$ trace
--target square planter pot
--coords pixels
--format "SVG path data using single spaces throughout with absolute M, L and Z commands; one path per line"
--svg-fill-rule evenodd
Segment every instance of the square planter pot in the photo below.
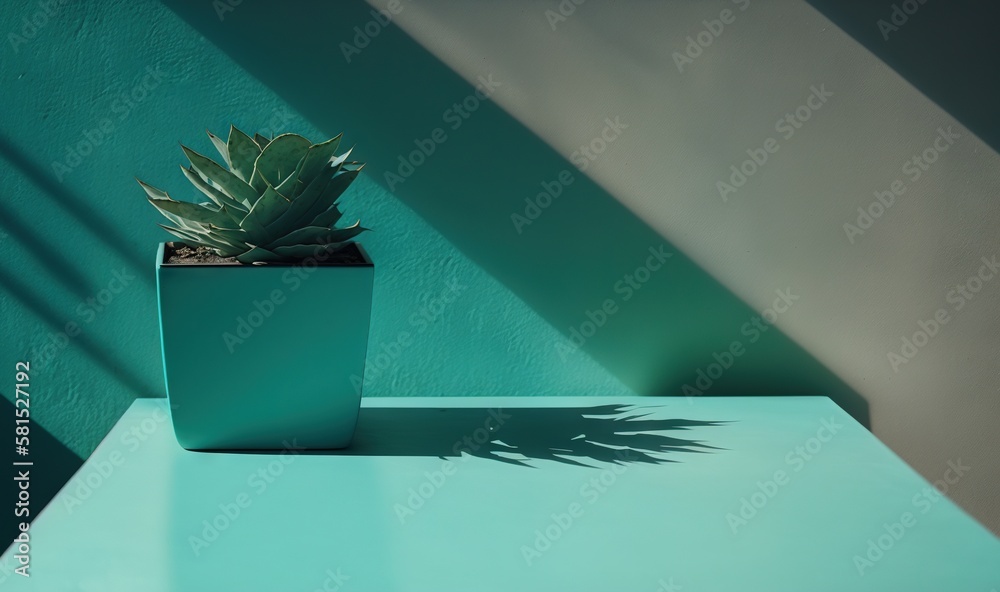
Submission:
M 193 450 L 281 450 L 290 444 L 311 449 L 345 448 L 351 441 L 359 412 L 370 321 L 374 266 L 362 246 L 355 244 L 361 263 L 274 264 L 260 265 L 218 264 L 167 264 L 172 244 L 159 244 L 156 267 L 161 342 L 167 392 L 175 434 L 182 447 Z

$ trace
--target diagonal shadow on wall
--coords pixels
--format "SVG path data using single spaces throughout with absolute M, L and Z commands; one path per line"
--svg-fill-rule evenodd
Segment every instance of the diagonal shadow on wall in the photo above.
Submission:
M 44 344 L 35 351 L 41 359 L 35 361 L 43 368 L 53 359 L 61 355 L 72 344 L 79 347 L 82 351 L 111 376 L 139 397 L 147 393 L 155 393 L 157 389 L 148 377 L 138 375 L 115 358 L 112 354 L 114 348 L 102 345 L 82 328 L 78 334 L 69 338 L 66 328 L 69 322 L 38 293 L 30 288 L 23 282 L 0 266 L 0 288 L 34 314 L 50 328 L 51 334 Z
M 101 216 L 100 211 L 92 208 L 46 172 L 0 131 L 0 157 L 21 171 L 40 191 L 61 209 L 87 229 L 99 241 L 103 243 L 130 265 L 143 282 L 151 285 L 153 281 L 152 268 L 145 262 L 122 234 L 120 230 Z M 34 242 L 25 246 L 33 248 Z
M 177 0 L 161 1 L 326 133 L 340 133 L 359 146 L 354 156 L 369 163 L 368 172 L 479 266 L 511 290 L 551 325 L 582 343 L 581 348 L 639 395 L 682 395 L 684 384 L 710 395 L 827 395 L 864 425 L 868 425 L 868 406 L 862 397 L 775 327 L 751 325 L 758 314 L 588 178 L 579 174 L 568 161 L 494 103 L 471 98 L 477 90 L 392 24 L 375 27 L 371 7 L 359 0 L 334 4 L 308 0 L 291 0 L 276 11 L 271 4 L 245 2 L 219 17 L 210 4 Z M 573 180 L 528 224 L 516 229 L 511 214 L 525 215 L 526 200 L 558 184 L 560 174 Z M 350 60 L 345 60 L 341 43 L 351 43 L 366 26 L 378 33 Z M 671 254 L 660 270 L 648 275 L 634 273 L 659 252 Z M 616 306 L 600 327 L 590 324 L 607 300 Z M 571 374 L 577 351 L 560 351 L 567 363 L 551 372 Z M 729 363 L 725 353 L 735 341 L 745 349 Z M 410 156 L 422 144 L 430 156 Z M 402 160 L 415 164 L 411 172 Z
M 996 74 L 1000 69 L 1000 39 L 995 32 L 1000 19 L 1000 4 L 975 0 L 949 0 L 945 2 L 921 0 L 871 0 L 864 2 L 846 2 L 835 0 L 806 0 L 814 7 L 994 149 L 1000 153 L 1000 79 Z
M 56 280 L 64 283 L 78 298 L 85 298 L 91 295 L 93 291 L 87 280 L 56 242 L 51 242 L 51 237 L 39 236 L 36 230 L 32 230 L 29 224 L 24 221 L 13 208 L 6 207 L 5 203 L 14 202 L 4 197 L 0 202 L 0 230 L 25 247 L 29 254 L 42 264 L 42 268 L 49 272 Z

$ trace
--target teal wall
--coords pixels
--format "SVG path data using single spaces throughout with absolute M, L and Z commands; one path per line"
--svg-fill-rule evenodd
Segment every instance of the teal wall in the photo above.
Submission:
M 4 181 L 0 196 L 0 295 L 0 368 L 10 368 L 21 359 L 37 361 L 32 374 L 35 421 L 80 457 L 86 457 L 135 397 L 164 397 L 153 279 L 155 243 L 171 238 L 155 224 L 161 220 L 132 178 L 136 176 L 168 190 L 177 198 L 196 197 L 176 167 L 183 160 L 178 141 L 210 153 L 205 128 L 224 134 L 231 122 L 247 130 L 294 131 L 319 140 L 342 130 L 320 129 L 158 1 L 117 1 L 56 4 L 52 15 L 40 18 L 37 2 L 8 6 L 0 15 L 0 32 L 10 32 L 0 62 L 4 109 L 0 109 L 0 172 Z M 408 331 L 414 338 L 384 370 L 369 367 L 365 396 L 526 395 L 625 394 L 632 391 L 585 354 L 563 362 L 555 345 L 567 340 L 512 292 L 481 269 L 370 175 L 362 175 L 344 201 L 347 213 L 375 229 L 362 240 L 377 264 L 370 355 Z M 68 152 L 89 134 L 99 143 L 78 162 Z M 468 287 L 441 309 L 435 303 L 453 282 Z M 346 142 L 353 143 L 350 113 L 340 113 Z M 68 322 L 77 324 L 79 334 L 60 342 Z M 374 147 L 360 143 L 354 153 L 363 161 Z M 0 391 L 11 400 L 10 380 L 2 380 Z M 209 1 L 197 6 L 215 20 Z M 34 31 L 24 18 L 40 23 Z
M 0 164 L 5 182 L 0 203 L 0 279 L 3 339 L 0 368 L 31 359 L 36 435 L 50 439 L 49 465 L 47 490 L 58 487 L 88 455 L 135 398 L 164 396 L 152 266 L 157 242 L 169 239 L 132 177 L 138 177 L 181 197 L 197 198 L 177 167 L 184 159 L 177 142 L 211 154 L 206 128 L 224 134 L 231 122 L 248 131 L 294 131 L 319 140 L 342 132 L 368 167 L 342 202 L 347 215 L 374 229 L 362 239 L 377 265 L 365 396 L 612 395 L 826 395 L 867 425 L 867 401 L 779 327 L 800 312 L 800 305 L 773 326 L 775 294 L 790 285 L 785 279 L 754 294 L 752 305 L 667 235 L 625 205 L 633 192 L 612 191 L 595 174 L 617 159 L 619 175 L 643 182 L 663 167 L 628 166 L 628 151 L 661 134 L 639 116 L 625 115 L 631 129 L 593 167 L 552 144 L 529 120 L 541 113 L 568 133 L 598 133 L 609 116 L 569 118 L 558 95 L 571 89 L 524 70 L 500 75 L 489 99 L 475 99 L 477 87 L 517 52 L 504 44 L 465 77 L 396 24 L 378 28 L 368 3 L 289 0 L 277 11 L 270 2 L 217 3 L 180 0 L 113 2 L 23 7 L 0 16 L 0 31 L 10 31 L 0 67 L 6 109 L 0 110 Z M 680 177 L 656 184 L 652 197 L 680 223 L 685 219 L 672 187 Z M 528 105 L 530 117 L 509 108 L 520 87 L 542 94 Z M 415 148 L 441 135 L 431 156 L 408 170 Z M 287 372 L 294 390 L 294 352 L 276 355 L 276 372 Z M 744 251 L 738 236 L 717 235 L 716 249 Z M 362 26 L 379 33 L 366 44 L 357 32 Z M 345 59 L 344 43 L 365 47 Z M 11 401 L 10 383 L 0 381 L 0 392 Z M 233 320 L 247 307 L 234 303 Z M 402 17 L 419 15 L 416 4 Z M 631 96 L 605 89 L 606 96 Z M 219 16 L 217 5 L 233 7 Z
M 885 360 L 943 300 L 946 288 L 966 281 L 998 246 L 996 76 L 991 18 L 972 0 L 928 4 L 887 40 L 875 26 L 897 0 L 850 8 L 822 0 L 585 3 L 555 27 L 545 17 L 554 0 L 525 11 L 500 2 L 411 2 L 367 43 L 355 29 L 374 26 L 369 3 L 310 0 L 156 0 L 69 2 L 11 2 L 0 15 L 2 107 L 0 112 L 0 369 L 1 412 L 10 407 L 13 362 L 32 359 L 33 410 L 52 491 L 95 446 L 135 397 L 163 397 L 152 271 L 155 243 L 168 238 L 132 177 L 137 176 L 182 196 L 195 197 L 178 170 L 180 141 L 210 153 L 205 127 L 223 133 L 231 122 L 251 131 L 295 131 L 317 139 L 342 132 L 368 166 L 345 201 L 347 213 L 376 230 L 363 238 L 377 265 L 370 359 L 408 332 L 414 337 L 383 370 L 369 367 L 365 395 L 673 395 L 828 395 L 931 480 L 958 457 L 978 468 L 952 496 L 997 532 L 995 429 L 997 298 L 993 284 L 901 372 Z M 772 133 L 774 118 L 799 104 L 811 84 L 827 84 L 836 95 L 733 200 L 718 199 L 717 176 Z M 900 173 L 901 163 L 952 124 L 963 139 L 869 233 L 845 239 L 843 227 Z M 736 6 L 740 19 L 681 73 L 672 57 L 722 8 Z M 400 181 L 386 175 L 438 126 L 449 136 L 413 174 Z M 494 76 L 502 87 L 454 129 L 450 106 L 475 92 L 479 76 Z M 630 126 L 591 163 L 572 155 L 618 116 Z M 781 289 L 790 289 L 802 299 L 757 337 L 746 325 L 765 313 Z M 628 299 L 616 287 L 648 259 L 651 249 L 672 254 Z M 579 347 L 578 328 L 609 300 L 616 313 Z M 573 179 L 550 204 L 535 210 L 525 203 L 565 173 Z M 747 352 L 716 378 L 703 375 L 737 341 Z M 425 323 L 420 320 L 453 281 L 468 288 Z M 70 152 L 89 135 L 98 145 L 78 160 Z M 512 224 L 511 214 L 529 216 L 531 225 Z M 344 43 L 364 46 L 344 60 Z

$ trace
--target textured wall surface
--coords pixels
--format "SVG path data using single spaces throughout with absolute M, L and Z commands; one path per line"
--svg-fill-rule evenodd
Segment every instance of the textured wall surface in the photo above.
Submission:
M 178 141 L 209 154 L 212 149 L 204 129 L 225 133 L 231 122 L 246 130 L 294 131 L 316 140 L 345 130 L 345 142 L 352 145 L 351 113 L 338 113 L 342 128 L 319 130 L 158 1 L 54 4 L 51 16 L 37 17 L 40 7 L 32 2 L 5 9 L 0 17 L 0 30 L 18 35 L 4 46 L 0 69 L 5 107 L 0 112 L 0 169 L 5 182 L 0 207 L 1 366 L 12 369 L 15 360 L 35 359 L 34 373 L 35 421 L 85 458 L 136 396 L 164 396 L 157 326 L 153 264 L 156 242 L 172 238 L 155 225 L 162 221 L 132 178 L 136 176 L 165 189 L 181 200 L 197 197 L 176 166 L 184 161 Z M 377 266 L 370 345 L 373 355 L 408 331 L 413 339 L 385 369 L 368 367 L 365 396 L 454 395 L 624 394 L 631 391 L 584 355 L 562 364 L 552 343 L 566 339 L 370 178 L 362 175 L 344 199 L 346 213 L 374 229 L 363 240 Z M 77 161 L 71 153 L 89 134 L 98 145 Z M 70 321 L 79 325 L 80 333 L 64 342 L 58 338 Z M 43 350 L 52 339 L 64 344 L 50 356 Z M 365 161 L 367 147 L 359 144 L 354 155 Z M 197 3 L 214 20 L 211 2 Z M 7 380 L 1 390 L 8 399 L 14 398 Z M 34 28 L 23 19 L 45 23 Z
M 627 3 L 394 2 L 391 24 L 362 2 L 338 4 L 299 0 L 276 6 L 262 1 L 113 0 L 99 3 L 21 3 L 0 13 L 2 106 L 0 113 L 0 368 L 33 359 L 33 418 L 73 453 L 85 458 L 134 398 L 164 396 L 152 272 L 155 242 L 169 239 L 132 177 L 194 199 L 176 165 L 184 160 L 177 141 L 209 153 L 205 127 L 222 134 L 231 122 L 247 130 L 294 131 L 315 139 L 343 131 L 359 159 L 372 162 L 345 199 L 345 211 L 376 230 L 363 239 L 377 266 L 369 356 L 390 350 L 404 330 L 414 337 L 384 368 L 368 367 L 365 395 L 826 394 L 850 411 L 928 479 L 940 479 L 952 461 L 973 467 L 948 494 L 996 532 L 1000 527 L 996 365 L 1000 280 L 982 281 L 973 299 L 951 293 L 1000 253 L 995 119 L 958 117 L 818 10 L 802 0 Z M 887 48 L 918 35 L 944 45 L 932 28 L 948 4 L 930 2 L 888 35 Z M 411 176 L 403 163 L 439 125 L 449 135 Z M 912 357 L 903 344 L 941 309 L 949 319 Z M 718 378 L 699 380 L 736 338 L 748 351 Z M 915 178 L 908 160 L 933 147 L 939 129 L 952 129 L 938 158 Z M 899 179 L 901 192 L 871 223 L 857 218 Z M 609 300 L 614 306 L 597 334 L 581 340 L 578 330 Z M 758 343 L 746 324 L 770 312 L 776 323 Z M 455 106 L 491 82 L 500 82 L 466 114 Z M 983 35 L 960 35 L 947 44 L 984 52 Z M 756 156 L 760 163 L 743 183 L 731 170 Z M 976 75 L 971 61 L 927 66 Z M 646 265 L 649 283 L 619 284 Z M 453 303 L 439 302 L 455 284 L 461 287 Z M 803 121 L 777 122 L 799 108 Z M 659 272 L 655 252 L 671 255 Z M 9 379 L 0 391 L 12 400 Z

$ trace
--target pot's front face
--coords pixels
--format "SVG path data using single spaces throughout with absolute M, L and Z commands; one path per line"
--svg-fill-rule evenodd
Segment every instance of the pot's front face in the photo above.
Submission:
M 279 450 L 295 446 L 316 449 L 343 448 L 350 443 L 358 416 L 369 328 L 374 269 L 371 265 L 341 266 L 229 266 L 163 265 L 162 248 L 156 263 L 163 359 L 167 389 L 175 432 L 182 447 L 196 450 L 229 449 Z

